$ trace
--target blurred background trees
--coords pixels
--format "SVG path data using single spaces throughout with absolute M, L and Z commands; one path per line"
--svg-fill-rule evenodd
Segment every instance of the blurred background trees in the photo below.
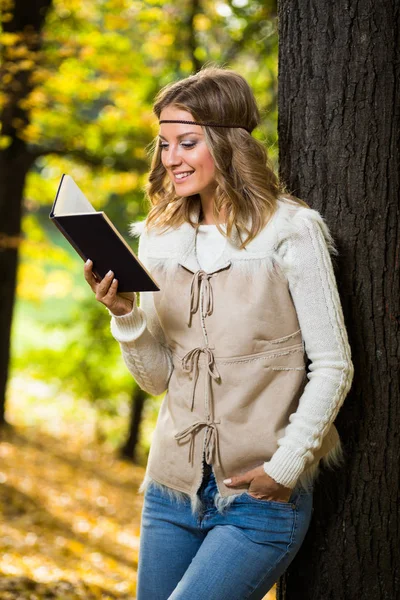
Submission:
M 149 148 L 159 128 L 150 108 L 156 92 L 166 83 L 189 75 L 209 62 L 234 68 L 247 78 L 255 91 L 264 120 L 255 135 L 264 141 L 276 166 L 277 156 L 276 133 L 277 57 L 276 2 L 237 0 L 215 3 L 208 0 L 185 0 L 178 4 L 162 0 L 146 1 L 106 0 L 84 3 L 77 0 L 0 0 L 2 11 L 0 173 L 0 421 L 19 422 L 60 430 L 63 426 L 75 427 L 75 413 L 79 423 L 85 422 L 84 435 L 96 435 L 144 464 L 159 399 L 145 399 L 122 363 L 119 348 L 109 333 L 109 317 L 106 309 L 97 303 L 83 278 L 83 264 L 47 218 L 63 172 L 71 174 L 97 209 L 105 210 L 126 238 L 130 221 L 144 218 L 148 208 L 142 192 L 149 164 Z M 140 430 L 141 448 L 136 448 Z M 136 251 L 134 240 L 128 241 Z

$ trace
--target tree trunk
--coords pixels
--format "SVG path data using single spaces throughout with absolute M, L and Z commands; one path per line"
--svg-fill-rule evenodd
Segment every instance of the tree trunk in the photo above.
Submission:
M 12 160 L 5 160 L 3 151 L 0 155 L 0 278 L 0 425 L 4 424 L 5 400 L 5 395 L 8 376 L 10 352 L 10 339 L 13 308 L 15 298 L 16 278 L 18 259 L 18 248 L 21 224 L 21 216 L 22 198 L 25 179 L 31 163 L 29 154 L 21 152 Z
M 400 437 L 398 433 L 400 412 L 399 391 L 399 220 L 399 112 L 398 83 L 400 79 L 399 3 L 392 0 L 386 2 L 281 0 L 279 7 L 279 114 L 278 127 L 281 176 L 290 191 L 322 213 L 337 243 L 340 254 L 334 263 L 355 369 L 353 386 L 338 415 L 336 423 L 346 454 L 346 464 L 342 469 L 323 473 L 315 486 L 313 519 L 303 545 L 279 583 L 277 597 L 281 600 L 361 600 L 392 600 L 399 597 L 400 536 L 398 518 Z
M 26 176 L 34 160 L 21 134 L 29 121 L 29 114 L 20 104 L 33 89 L 30 80 L 41 45 L 40 33 L 51 0 L 15 0 L 9 11 L 13 17 L 1 24 L 4 32 L 18 35 L 13 47 L 27 48 L 33 62 L 30 68 L 19 68 L 18 61 L 5 44 L 1 49 L 1 59 L 0 80 L 2 84 L 1 92 L 4 98 L 1 116 L 1 135 L 8 139 L 8 146 L 0 151 L 0 425 L 4 424 L 5 402 L 6 389 L 9 370 L 10 348 L 10 338 L 15 291 L 18 260 L 18 247 L 20 238 L 23 194 Z
M 138 462 L 137 457 L 137 449 L 139 438 L 139 430 L 142 419 L 142 416 L 145 402 L 147 395 L 140 387 L 136 385 L 133 391 L 131 403 L 131 408 L 130 425 L 128 437 L 120 452 L 121 457 L 136 463 Z

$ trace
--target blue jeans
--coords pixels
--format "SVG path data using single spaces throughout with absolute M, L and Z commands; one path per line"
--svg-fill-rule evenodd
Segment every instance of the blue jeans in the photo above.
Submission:
M 213 501 L 217 488 L 213 472 L 210 468 L 205 471 L 202 484 L 198 491 L 203 507 L 201 514 L 193 515 L 189 499 L 183 504 L 169 498 L 167 493 L 150 485 L 145 492 L 141 521 L 137 592 L 137 600 L 245 600 L 261 600 L 284 572 L 300 548 L 310 524 L 312 514 L 313 490 L 307 491 L 298 484 L 294 489 L 288 502 L 281 502 L 256 499 L 245 492 L 236 498 L 223 514 L 216 510 Z

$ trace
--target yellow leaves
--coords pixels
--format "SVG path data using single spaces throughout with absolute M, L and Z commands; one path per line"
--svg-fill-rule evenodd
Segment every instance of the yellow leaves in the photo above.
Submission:
M 87 46 L 81 48 L 79 54 L 81 59 L 85 60 L 85 59 L 93 57 L 95 54 L 95 48 Z
M 13 78 L 12 74 L 10 73 L 6 73 L 2 76 L 2 80 L 3 84 L 7 84 L 11 82 Z
M 75 553 L 82 553 L 82 552 L 84 549 L 83 544 L 79 542 L 76 540 L 72 540 L 68 542 L 68 549 Z
M 74 284 L 72 276 L 68 272 L 60 270 L 54 270 L 46 277 L 46 283 L 42 292 L 42 298 L 50 297 L 61 298 L 71 295 L 73 288 L 73 284 Z
M 39 85 L 44 82 L 49 78 L 51 71 L 50 73 L 49 69 L 41 66 L 36 66 L 35 70 L 33 72 L 30 76 L 30 80 L 33 86 L 34 85 Z
M 30 123 L 20 130 L 18 134 L 19 138 L 24 140 L 24 141 L 33 143 L 39 141 L 41 136 L 41 131 L 39 126 L 33 123 Z M 22 121 L 19 119 L 14 119 L 14 121 Z
M 110 193 L 124 194 L 136 188 L 138 184 L 138 175 L 133 172 L 129 172 L 125 173 L 121 173 L 112 175 L 104 185 L 104 191 L 108 191 Z
M 0 512 L 5 518 L 0 533 L 0 597 L 39 600 L 50 596 L 56 600 L 104 600 L 113 599 L 128 600 L 136 596 L 136 569 L 138 557 L 142 496 L 137 493 L 138 485 L 144 475 L 144 469 L 124 463 L 78 434 L 74 428 L 74 438 L 65 431 L 53 437 L 36 427 L 24 428 L 18 425 L 15 432 L 6 432 L 0 445 L 1 469 L 0 505 Z M 53 402 L 58 405 L 63 398 L 55 397 Z M 7 596 L 8 590 L 16 595 Z
M 147 157 L 146 149 L 142 147 L 138 146 L 134 148 L 133 147 L 132 153 L 134 157 L 145 160 Z
M 39 304 L 47 298 L 63 298 L 68 295 L 74 297 L 74 291 L 73 278 L 69 270 L 73 262 L 65 250 L 57 246 L 53 246 L 48 242 L 44 233 L 33 215 L 26 215 L 23 220 L 23 231 L 24 237 L 20 247 L 21 257 L 17 275 L 17 297 Z M 49 266 L 56 262 L 57 267 L 53 268 L 48 272 Z M 28 185 L 27 190 L 34 190 L 33 186 Z M 30 202 L 26 201 L 26 207 Z M 35 205 L 31 202 L 31 208 Z M 66 268 L 61 269 L 62 265 Z
M 9 136 L 4 135 L 0 135 L 0 150 L 3 150 L 7 148 L 12 142 L 12 138 Z
M 164 47 L 169 46 L 173 44 L 175 40 L 175 35 L 172 33 L 163 33 L 163 34 L 159 36 L 159 42 L 162 47 Z
M 16 44 L 20 39 L 20 34 L 14 33 L 4 32 L 0 34 L 0 43 L 5 46 L 12 46 Z
M 35 64 L 34 61 L 26 59 L 19 62 L 18 66 L 19 70 L 30 70 L 34 65 Z
M 210 29 L 211 25 L 211 20 L 204 14 L 196 14 L 194 20 L 194 26 L 197 31 L 206 31 Z
M 4 459 L 5 458 L 10 458 L 10 460 L 15 453 L 15 448 L 12 443 L 5 442 L 1 442 L 0 445 L 0 458 Z M 0 473 L 0 483 L 4 483 L 7 481 L 7 477 L 4 473 Z
M 129 22 L 127 20 L 124 16 L 115 14 L 107 14 L 104 20 L 105 28 L 112 31 L 119 30 L 123 30 L 130 26 Z
M 151 23 L 158 22 L 162 21 L 164 18 L 163 11 L 161 7 L 155 6 L 151 7 L 143 6 L 143 7 L 140 13 L 140 17 L 141 21 L 146 21 Z
M 24 110 L 29 110 L 35 107 L 37 108 L 42 107 L 46 105 L 48 101 L 48 97 L 46 95 L 42 90 L 38 89 L 34 89 L 27 97 L 23 99 L 18 102 L 18 106 Z
M 5 11 L 9 11 L 11 12 L 15 5 L 15 0 L 0 0 L 0 10 Z
M 10 57 L 10 56 L 14 58 L 26 58 L 32 60 L 36 59 L 37 53 L 38 52 L 34 52 L 29 49 L 27 45 L 23 44 L 17 44 L 19 45 L 13 47 L 12 49 L 8 48 L 7 52 L 7 56 Z
M 54 160 L 47 158 L 40 173 L 36 170 L 29 173 L 26 180 L 24 194 L 24 203 L 25 215 L 23 221 L 23 231 L 25 232 L 27 239 L 33 239 L 36 241 L 45 241 L 45 237 L 42 229 L 39 225 L 33 214 L 28 214 L 37 211 L 41 205 L 51 205 L 54 199 L 55 192 L 54 187 L 54 182 L 60 179 L 63 172 L 62 166 L 59 164 L 59 160 Z
M 72 46 L 68 47 L 69 46 L 63 46 L 65 47 L 61 47 L 58 52 L 60 57 L 66 59 L 64 58 L 74 57 L 76 54 L 76 48 Z
M 0 14 L 0 21 L 3 22 L 8 22 L 12 20 L 13 16 L 14 15 L 10 12 L 5 12 Z
M 44 270 L 37 264 L 31 263 L 29 264 L 21 264 L 18 269 L 17 288 L 17 292 L 18 296 L 27 300 L 38 303 L 41 302 L 42 294 L 42 289 L 46 281 Z
M 180 61 L 180 69 L 184 72 L 190 73 L 190 72 L 192 69 L 193 68 L 192 61 L 186 58 Z
M 158 60 L 165 59 L 165 48 L 158 44 L 158 38 L 157 43 L 149 36 L 143 44 L 143 52 L 147 55 L 152 57 L 153 59 Z
M 207 57 L 207 52 L 205 48 L 200 46 L 196 48 L 194 52 L 196 58 L 201 61 L 204 62 L 206 61 Z
M 4 107 L 8 100 L 8 95 L 2 91 L 0 88 L 0 109 Z M 2 127 L 0 123 L 0 132 Z
M 48 297 L 61 298 L 72 295 L 73 288 L 74 284 L 72 276 L 66 271 L 58 270 L 53 270 L 47 275 L 43 267 L 38 264 L 30 262 L 20 264 L 18 271 L 17 292 L 19 298 L 33 302 L 40 303 Z
M 118 120 L 121 118 L 121 111 L 114 105 L 108 104 L 101 110 L 99 114 L 99 118 L 103 120 L 103 122 L 107 121 L 107 120 L 111 121 Z

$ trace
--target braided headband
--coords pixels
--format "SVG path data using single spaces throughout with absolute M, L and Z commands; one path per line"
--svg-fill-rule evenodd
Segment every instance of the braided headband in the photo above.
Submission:
M 234 128 L 240 128 L 244 129 L 250 133 L 252 133 L 250 129 L 244 126 L 233 124 L 228 124 L 228 125 L 209 122 L 201 122 L 181 120 L 161 120 L 160 119 L 159 124 L 166 123 L 174 123 L 193 124 L 201 126 L 217 127 Z

